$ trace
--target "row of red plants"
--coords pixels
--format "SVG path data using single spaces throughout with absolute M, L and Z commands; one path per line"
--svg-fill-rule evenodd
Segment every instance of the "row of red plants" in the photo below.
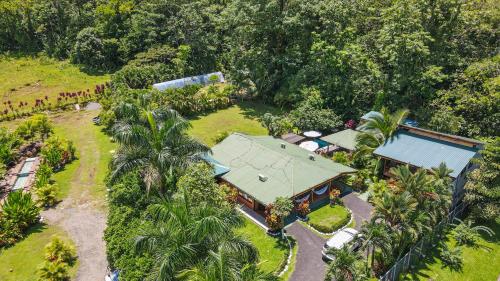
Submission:
M 16 106 L 9 100 L 2 102 L 6 108 L 0 111 L 0 121 L 7 120 L 12 120 L 17 118 L 29 116 L 43 110 L 50 110 L 63 109 L 67 106 L 79 103 L 82 103 L 94 100 L 99 95 L 103 93 L 110 85 L 107 81 L 106 84 L 94 85 L 93 93 L 88 89 L 82 91 L 72 92 L 60 92 L 58 96 L 55 104 L 49 101 L 49 96 L 34 99 L 31 108 L 28 102 L 22 101 Z

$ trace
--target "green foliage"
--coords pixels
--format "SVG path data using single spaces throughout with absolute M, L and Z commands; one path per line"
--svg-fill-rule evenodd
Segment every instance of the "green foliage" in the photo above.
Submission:
M 326 276 L 325 281 L 335 280 L 338 281 L 359 281 L 368 280 L 368 276 L 366 270 L 366 265 L 364 261 L 358 253 L 350 250 L 348 246 L 345 246 L 340 249 L 330 248 L 327 253 L 335 257 L 335 258 L 328 267 Z
M 274 203 L 273 204 L 272 213 L 275 214 L 281 218 L 285 218 L 289 215 L 293 208 L 293 203 L 291 199 L 283 197 L 277 197 Z
M 47 163 L 43 163 L 39 165 L 39 166 L 35 176 L 35 188 L 38 188 L 46 185 L 50 183 L 50 179 L 53 173 L 52 169 Z
M 74 146 L 72 141 L 61 138 L 57 136 L 52 136 L 46 140 L 42 149 L 41 152 L 44 162 L 54 169 L 60 169 L 61 167 L 75 159 L 76 148 Z
M 499 207 L 500 196 L 500 137 L 496 137 L 485 144 L 485 148 L 480 152 L 482 157 L 477 159 L 476 163 L 479 167 L 468 174 L 468 181 L 465 186 L 466 193 L 465 200 L 471 206 L 473 218 L 474 217 L 481 220 L 495 220 L 500 214 L 500 205 Z
M 290 116 L 294 125 L 302 131 L 315 130 L 325 132 L 330 132 L 339 127 L 343 124 L 339 116 L 336 115 L 334 111 L 325 107 L 324 101 L 319 92 L 313 88 L 303 92 L 306 97 L 306 99 L 300 103 L 297 108 L 291 111 Z
M 350 155 L 347 152 L 341 151 L 337 152 L 335 152 L 332 157 L 332 160 L 336 162 L 341 164 L 348 165 L 351 163 Z
M 22 231 L 26 230 L 30 226 L 37 222 L 40 210 L 36 205 L 32 198 L 30 193 L 26 193 L 19 191 L 9 193 L 9 194 L 1 206 L 1 215 L 2 219 L 18 227 Z
M 59 190 L 59 188 L 57 184 L 46 184 L 35 188 L 35 193 L 37 197 L 37 203 L 42 207 L 47 207 L 54 206 L 57 202 L 57 197 Z
M 451 108 L 442 106 L 436 109 L 428 125 L 431 129 L 439 132 L 451 134 L 456 134 L 460 132 L 462 128 L 462 126 L 465 121 L 461 116 L 455 116 Z
M 455 219 L 459 222 L 455 229 L 455 235 L 454 237 L 458 245 L 476 246 L 480 238 L 479 232 L 483 232 L 488 235 L 492 237 L 495 233 L 488 227 L 481 225 L 473 225 L 473 223 L 470 219 L 466 222 L 459 220 L 461 219 Z
M 0 127 L 0 162 L 6 165 L 7 165 L 13 162 L 15 157 L 15 149 L 20 145 L 20 141 L 17 136 L 16 134 L 13 134 L 9 132 L 6 128 L 2 127 Z
M 76 258 L 76 251 L 74 247 L 65 242 L 55 235 L 52 239 L 52 241 L 45 246 L 45 259 L 50 262 L 54 263 L 55 262 L 59 262 L 71 265 L 75 262 Z
M 450 109 L 447 117 L 449 121 L 454 123 L 461 122 L 458 133 L 468 136 L 495 136 L 500 130 L 500 115 L 499 111 L 500 97 L 500 85 L 499 81 L 500 69 L 500 55 L 474 63 L 470 65 L 462 72 L 458 74 L 450 89 L 440 91 L 437 98 L 432 102 L 437 115 L 444 107 Z M 456 124 L 449 124 L 453 129 L 456 129 Z M 435 122 L 428 125 L 435 125 Z
M 105 62 L 104 49 L 103 43 L 97 32 L 94 28 L 88 27 L 78 32 L 78 33 L 74 47 L 72 51 L 71 58 L 73 62 L 85 65 L 91 68 L 98 69 L 102 68 Z
M 314 211 L 309 214 L 309 221 L 307 222 L 310 226 L 319 231 L 325 233 L 331 233 L 345 226 L 351 219 L 351 215 L 345 207 L 338 205 L 326 205 Z
M 44 262 L 42 266 L 39 269 L 39 281 L 66 281 L 70 280 L 70 277 L 68 271 L 68 265 L 61 261 L 57 260 L 53 262 L 49 261 Z
M 460 271 L 462 267 L 463 261 L 462 255 L 462 251 L 460 247 L 456 247 L 452 249 L 451 249 L 445 244 L 444 244 L 440 252 L 440 258 L 443 262 L 443 266 L 447 267 L 455 271 Z
M 280 116 L 276 116 L 270 113 L 265 113 L 262 118 L 261 124 L 268 130 L 269 134 L 273 136 L 278 137 L 285 134 L 290 132 L 294 129 L 293 123 L 289 118 Z
M 213 206 L 221 206 L 227 204 L 226 199 L 226 194 L 224 191 L 216 182 L 213 175 L 213 168 L 204 162 L 200 162 L 192 165 L 185 171 L 184 175 L 180 177 L 177 183 L 177 187 L 181 193 L 185 193 L 190 203 L 196 205 L 205 202 Z
M 139 234 L 139 230 L 143 221 L 143 217 L 148 201 L 144 188 L 141 184 L 141 180 L 137 173 L 129 173 L 118 182 L 110 186 L 109 201 L 109 211 L 107 225 L 104 236 L 106 243 L 106 250 L 109 263 L 112 268 L 121 268 L 121 278 L 137 281 L 144 280 L 152 265 L 153 259 L 147 255 L 140 255 L 135 252 L 134 245 L 134 238 Z
M 213 140 L 215 144 L 217 144 L 221 142 L 231 134 L 229 131 L 223 131 L 218 133 L 214 136 Z

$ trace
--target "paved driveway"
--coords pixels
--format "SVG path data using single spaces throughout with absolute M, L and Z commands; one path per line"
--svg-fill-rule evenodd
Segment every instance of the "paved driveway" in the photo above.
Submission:
M 288 235 L 292 235 L 297 241 L 298 247 L 297 259 L 295 269 L 290 278 L 289 281 L 324 281 L 326 270 L 326 264 L 322 259 L 321 250 L 326 240 L 316 235 L 309 229 L 305 227 L 298 222 L 295 222 L 286 229 Z
M 355 225 L 355 229 L 359 230 L 361 227 L 364 221 L 368 221 L 371 219 L 373 207 L 371 204 L 359 198 L 356 193 L 352 192 L 341 198 L 341 199 L 346 207 L 351 210 L 354 217 L 356 223 Z

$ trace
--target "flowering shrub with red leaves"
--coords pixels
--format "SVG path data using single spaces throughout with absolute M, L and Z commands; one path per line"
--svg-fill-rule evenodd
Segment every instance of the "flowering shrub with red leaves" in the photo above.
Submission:
M 355 129 L 357 124 L 356 123 L 353 119 L 348 120 L 345 124 L 345 127 L 351 129 Z
M 310 204 L 308 200 L 304 200 L 304 201 L 297 205 L 296 208 L 296 209 L 300 216 L 304 217 L 308 215 L 310 212 Z

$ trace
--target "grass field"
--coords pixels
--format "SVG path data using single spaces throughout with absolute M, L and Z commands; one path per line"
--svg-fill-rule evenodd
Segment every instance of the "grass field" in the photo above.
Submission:
M 46 244 L 50 242 L 53 236 L 58 236 L 67 241 L 70 241 L 65 232 L 59 228 L 54 226 L 38 225 L 31 229 L 29 233 L 25 239 L 17 243 L 12 247 L 4 250 L 0 250 L 0 280 L 5 281 L 33 281 L 38 280 L 37 273 L 37 269 L 44 261 L 44 248 Z M 77 263 L 71 267 L 70 272 L 71 276 L 75 276 L 78 265 Z
M 267 130 L 260 124 L 260 119 L 266 112 L 275 113 L 280 112 L 276 108 L 259 103 L 246 101 L 239 103 L 228 108 L 194 118 L 191 121 L 192 127 L 189 132 L 193 136 L 210 146 L 215 145 L 215 137 L 219 134 L 225 132 L 239 132 L 251 135 L 267 135 Z
M 315 228 L 320 231 L 325 232 L 332 232 L 338 229 L 346 224 L 350 218 L 348 210 L 344 206 L 336 205 L 332 207 L 330 205 L 326 205 L 313 211 L 308 215 L 309 219 L 308 223 Z
M 73 198 L 79 200 L 89 200 L 95 203 L 100 207 L 104 207 L 106 190 L 104 182 L 112 152 L 117 146 L 110 141 L 109 137 L 102 132 L 100 127 L 94 125 L 91 119 L 98 114 L 98 111 L 83 111 L 79 112 L 67 112 L 55 115 L 51 118 L 55 124 L 55 133 L 73 141 L 77 150 L 77 160 L 66 166 L 64 170 L 52 176 L 61 189 L 60 198 L 67 197 L 71 191 L 75 195 Z
M 0 110 L 6 109 L 4 102 L 11 101 L 16 107 L 20 101 L 28 102 L 29 107 L 34 106 L 34 99 L 43 99 L 46 95 L 52 103 L 55 103 L 57 95 L 61 92 L 72 92 L 89 89 L 92 91 L 95 85 L 104 83 L 110 79 L 109 75 L 90 75 L 80 71 L 79 67 L 71 64 L 67 61 L 58 61 L 42 56 L 35 57 L 23 56 L 12 56 L 2 55 L 0 58 Z
M 289 245 L 281 241 L 266 234 L 265 231 L 247 218 L 245 216 L 245 226 L 237 230 L 237 234 L 238 233 L 242 235 L 248 239 L 255 245 L 259 252 L 260 256 L 260 268 L 267 272 L 275 272 L 283 261 L 287 258 L 285 255 L 287 251 L 288 246 Z
M 415 272 L 406 276 L 404 280 L 443 280 L 466 281 L 495 281 L 500 275 L 500 223 L 488 225 L 495 233 L 495 237 L 490 237 L 483 234 L 479 242 L 478 247 L 461 246 L 462 250 L 463 265 L 461 271 L 453 271 L 443 265 L 441 261 L 437 256 L 437 251 L 424 263 L 420 264 Z M 448 239 L 447 244 L 452 248 L 456 247 L 456 242 L 451 232 L 447 237 Z

